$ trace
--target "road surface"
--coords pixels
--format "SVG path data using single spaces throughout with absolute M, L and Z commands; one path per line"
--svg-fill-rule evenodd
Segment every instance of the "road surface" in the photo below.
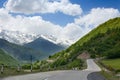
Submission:
M 95 71 L 101 71 L 100 67 L 92 60 L 94 59 L 88 59 L 87 62 L 87 69 L 84 70 L 86 70 L 95 72 L 93 71 L 97 72 Z
M 90 80 L 90 76 L 88 79 L 88 75 L 89 75 L 94 72 L 97 72 L 101 70 L 96 64 L 93 60 L 94 59 L 88 59 L 87 62 L 87 69 L 81 71 L 75 70 L 70 70 L 58 71 L 44 72 L 32 74 L 17 76 L 4 78 L 3 80 Z

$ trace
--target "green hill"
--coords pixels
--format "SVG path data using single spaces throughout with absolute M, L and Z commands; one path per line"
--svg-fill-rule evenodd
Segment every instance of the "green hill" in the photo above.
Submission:
M 119 53 L 118 52 L 120 51 L 119 46 L 120 48 L 120 18 L 114 18 L 116 19 L 112 19 L 102 24 L 82 38 L 77 42 L 71 46 L 68 50 L 74 49 L 72 53 L 74 54 L 74 52 L 79 53 L 83 52 L 84 51 L 88 51 L 91 55 L 106 56 L 108 58 L 113 58 L 120 57 Z
M 0 50 L 0 66 L 1 64 L 8 65 L 17 65 L 18 63 L 18 61 L 9 55 L 5 53 L 1 48 Z
M 110 20 L 100 25 L 89 33 L 83 37 L 74 44 L 72 45 L 67 49 L 55 54 L 51 56 L 49 56 L 49 59 L 53 61 L 54 62 L 50 63 L 52 67 L 53 65 L 58 66 L 70 66 L 68 65 L 72 66 L 76 64 L 77 64 L 81 65 L 80 62 L 82 63 L 83 62 L 79 59 L 77 59 L 78 56 L 84 52 L 86 52 L 90 54 L 92 58 L 93 57 L 101 57 L 112 58 L 116 58 L 120 57 L 120 18 L 113 18 L 115 19 L 110 19 Z M 77 66 L 79 65 L 75 65 Z M 49 62 L 48 63 L 49 65 Z M 73 65 L 70 65 L 71 64 Z
M 27 47 L 24 47 L 24 46 L 11 43 L 3 39 L 0 39 L 0 49 L 4 50 L 4 51 L 15 58 L 20 61 L 30 61 L 30 56 L 32 55 L 33 60 L 38 60 L 42 57 L 40 52 L 39 52 Z

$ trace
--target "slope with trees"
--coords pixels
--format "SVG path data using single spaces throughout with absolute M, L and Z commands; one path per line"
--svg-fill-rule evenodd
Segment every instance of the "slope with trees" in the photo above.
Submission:
M 57 67 L 62 66 L 60 67 L 65 66 L 67 66 L 68 68 L 69 64 L 73 64 L 71 66 L 71 67 L 75 65 L 76 63 L 74 64 L 71 63 L 75 63 L 73 62 L 77 61 L 77 65 L 78 64 L 82 66 L 83 66 L 83 63 L 80 58 L 79 60 L 77 57 L 84 52 L 88 52 L 93 58 L 98 57 L 115 58 L 120 58 L 120 52 L 119 54 L 120 48 L 119 49 L 120 45 L 120 19 L 119 17 L 117 18 L 111 19 L 108 21 L 100 25 L 89 33 L 83 37 L 74 44 L 72 45 L 67 49 L 53 55 L 48 58 L 50 60 L 52 60 L 52 63 L 50 63 L 46 61 L 47 62 L 43 64 L 46 65 L 48 65 L 46 64 L 53 66 L 59 66 Z M 80 66 L 76 66 L 74 67 L 78 67 Z M 43 65 L 42 63 L 41 65 Z

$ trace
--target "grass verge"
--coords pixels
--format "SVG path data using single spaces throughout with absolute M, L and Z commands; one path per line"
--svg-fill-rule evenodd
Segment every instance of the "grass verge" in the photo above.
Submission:
M 117 65 L 120 63 L 120 59 L 108 59 L 110 60 L 106 59 L 101 60 L 97 61 L 97 63 L 101 68 L 103 70 L 99 73 L 102 74 L 106 79 L 107 80 L 120 80 L 120 77 L 115 75 L 119 74 L 119 72 L 120 66 L 119 68 L 120 65 Z
M 108 69 L 117 73 L 118 72 L 120 72 L 120 59 L 103 59 L 105 60 L 101 60 L 101 63 Z

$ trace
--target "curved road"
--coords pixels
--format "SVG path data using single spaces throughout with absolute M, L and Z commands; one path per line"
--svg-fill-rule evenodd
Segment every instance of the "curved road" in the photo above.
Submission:
M 88 77 L 88 75 L 94 72 L 97 72 L 101 70 L 96 64 L 93 60 L 94 59 L 88 59 L 87 62 L 87 67 L 88 65 L 87 69 L 80 71 L 74 70 L 70 70 L 58 71 L 44 72 L 32 74 L 18 76 L 10 77 L 8 77 L 1 80 L 89 80 Z

